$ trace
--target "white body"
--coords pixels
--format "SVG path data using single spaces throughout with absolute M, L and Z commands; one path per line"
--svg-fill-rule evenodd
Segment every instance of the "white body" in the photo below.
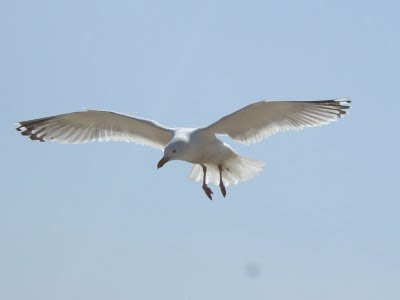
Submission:
M 192 129 L 182 128 L 176 130 L 173 138 L 169 144 L 172 147 L 166 146 L 167 156 L 172 148 L 176 148 L 177 145 L 184 150 L 178 159 L 194 164 L 189 176 L 190 179 L 197 181 L 203 181 L 203 174 L 202 165 L 206 166 L 207 172 L 206 183 L 211 183 L 218 186 L 220 180 L 218 166 L 222 164 L 223 170 L 223 182 L 226 186 L 230 184 L 235 184 L 248 180 L 262 172 L 264 166 L 264 162 L 247 158 L 239 155 L 227 144 L 220 140 L 213 134 L 202 128 Z
M 236 184 L 248 180 L 261 172 L 265 163 L 261 161 L 250 159 L 239 155 L 228 145 L 219 140 L 215 135 L 222 134 L 227 135 L 236 141 L 247 145 L 253 143 L 258 142 L 278 132 L 290 130 L 300 130 L 306 127 L 320 126 L 336 120 L 345 115 L 350 103 L 345 97 L 341 99 L 314 101 L 280 101 L 274 102 L 262 101 L 251 104 L 231 114 L 204 128 L 169 128 L 154 121 L 107 111 L 97 111 L 93 110 L 70 113 L 38 119 L 20 122 L 17 131 L 33 140 L 46 141 L 58 141 L 64 143 L 82 143 L 94 141 L 117 141 L 134 142 L 156 148 L 164 151 L 164 155 L 157 166 L 161 167 L 170 160 L 182 160 L 194 164 L 189 176 L 193 180 L 199 181 L 203 180 L 203 188 L 211 200 L 211 193 L 204 184 L 209 182 L 218 185 Z M 207 176 L 205 179 L 203 170 L 206 170 Z

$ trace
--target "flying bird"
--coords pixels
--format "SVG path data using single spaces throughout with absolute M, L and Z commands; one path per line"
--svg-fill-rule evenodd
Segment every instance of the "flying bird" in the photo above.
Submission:
M 133 142 L 162 150 L 165 153 L 157 165 L 158 170 L 168 162 L 174 160 L 181 160 L 194 164 L 188 178 L 196 181 L 202 181 L 202 188 L 207 196 L 211 201 L 213 193 L 208 184 L 218 185 L 224 197 L 226 196 L 226 186 L 246 181 L 261 173 L 265 162 L 238 155 L 229 145 L 218 139 L 217 135 L 227 135 L 235 141 L 247 145 L 258 142 L 276 133 L 291 130 L 301 130 L 306 127 L 320 126 L 336 120 L 345 115 L 351 101 L 346 98 L 341 99 L 312 101 L 262 101 L 251 104 L 226 116 L 206 127 L 198 128 L 172 128 L 164 126 L 152 120 L 126 115 L 110 111 L 89 110 L 58 115 L 37 119 L 19 122 L 17 130 L 24 136 L 28 136 L 31 140 L 46 141 L 57 141 L 63 143 L 83 143 L 95 141 L 114 141 Z

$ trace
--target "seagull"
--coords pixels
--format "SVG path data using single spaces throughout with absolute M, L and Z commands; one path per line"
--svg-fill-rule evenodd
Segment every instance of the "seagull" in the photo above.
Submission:
M 233 148 L 219 139 L 216 135 L 227 135 L 237 142 L 247 145 L 258 142 L 276 133 L 291 130 L 301 130 L 306 127 L 320 126 L 336 120 L 345 115 L 351 101 L 346 98 L 312 101 L 269 101 L 265 100 L 251 104 L 222 118 L 206 127 L 196 128 L 172 128 L 161 125 L 155 121 L 109 111 L 95 110 L 88 110 L 63 114 L 32 120 L 17 122 L 17 129 L 22 135 L 38 141 L 55 141 L 63 143 L 83 143 L 95 141 L 114 141 L 133 142 L 162 150 L 165 153 L 157 165 L 158 170 L 168 162 L 174 160 L 180 160 L 194 164 L 188 178 L 196 181 L 202 181 L 202 189 L 211 201 L 213 192 L 208 185 L 210 183 L 220 187 L 222 195 L 226 197 L 226 186 L 247 181 L 262 172 L 264 166 L 264 162 L 239 155 Z

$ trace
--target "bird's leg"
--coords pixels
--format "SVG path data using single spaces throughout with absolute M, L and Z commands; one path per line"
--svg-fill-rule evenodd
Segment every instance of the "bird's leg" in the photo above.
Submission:
M 212 200 L 212 195 L 213 193 L 211 189 L 207 186 L 206 181 L 206 177 L 207 169 L 205 165 L 202 165 L 203 171 L 203 185 L 202 187 L 204 191 L 210 200 Z
M 223 170 L 222 164 L 219 164 L 218 166 L 220 177 L 220 182 L 219 184 L 223 197 L 227 196 L 226 195 L 226 189 L 223 183 L 222 176 L 222 168 Z

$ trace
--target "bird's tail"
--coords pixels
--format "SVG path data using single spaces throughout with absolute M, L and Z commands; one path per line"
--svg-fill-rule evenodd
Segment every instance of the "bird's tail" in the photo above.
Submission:
M 244 182 L 260 174 L 263 170 L 265 163 L 262 161 L 257 160 L 238 155 L 234 156 L 223 163 L 223 183 L 227 186 L 231 184 L 235 185 L 241 182 Z M 206 183 L 211 183 L 215 185 L 219 185 L 219 173 L 218 166 L 213 164 L 204 164 L 207 168 Z M 195 181 L 203 181 L 203 171 L 201 165 L 195 164 L 189 174 L 189 178 Z

